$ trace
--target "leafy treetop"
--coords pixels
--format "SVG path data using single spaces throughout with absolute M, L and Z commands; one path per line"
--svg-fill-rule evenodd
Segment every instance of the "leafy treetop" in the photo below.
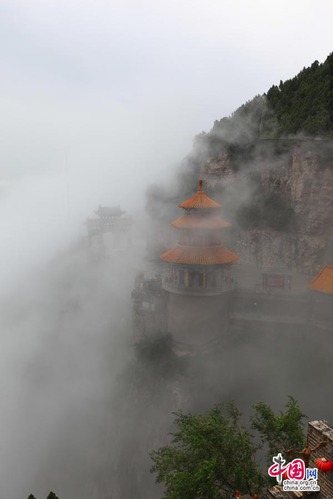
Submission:
M 271 456 L 275 455 L 279 452 L 286 453 L 292 449 L 300 451 L 305 446 L 305 442 L 303 420 L 306 416 L 301 411 L 296 400 L 292 397 L 289 397 L 285 412 L 275 415 L 271 408 L 267 404 L 260 402 L 254 405 L 255 413 L 251 420 L 252 424 L 252 428 L 258 431 L 261 437 L 262 442 L 268 444 L 269 452 L 268 461 L 271 461 Z
M 241 415 L 234 403 L 230 403 L 227 407 L 217 406 L 205 413 L 196 415 L 179 412 L 174 413 L 176 417 L 175 422 L 177 429 L 173 434 L 172 443 L 151 453 L 153 464 L 151 471 L 157 474 L 156 481 L 165 485 L 164 499 L 191 499 L 196 498 L 205 499 L 230 498 L 238 491 L 254 496 L 262 492 L 268 484 L 267 469 L 261 470 L 255 453 L 261 446 L 255 443 L 253 435 L 240 423 Z M 295 400 L 290 398 L 285 412 L 277 417 L 264 402 L 254 405 L 255 413 L 252 419 L 252 428 L 258 430 L 263 442 L 267 442 L 271 459 L 276 450 L 280 451 L 293 447 L 297 449 L 303 446 L 304 438 L 302 422 L 303 416 Z

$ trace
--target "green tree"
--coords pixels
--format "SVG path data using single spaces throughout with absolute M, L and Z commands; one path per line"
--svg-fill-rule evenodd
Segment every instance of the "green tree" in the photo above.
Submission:
M 266 481 L 253 457 L 257 449 L 250 434 L 240 423 L 241 414 L 232 402 L 225 410 L 220 405 L 201 415 L 185 414 L 181 412 L 175 413 L 176 417 L 175 423 L 179 429 L 173 435 L 172 444 L 150 453 L 154 464 L 151 471 L 157 473 L 157 482 L 166 484 L 166 491 L 164 498 L 168 499 L 219 498 L 229 498 L 238 491 L 251 494 L 258 493 L 263 489 Z
M 47 497 L 47 499 L 59 499 L 54 492 L 51 491 Z
M 260 402 L 254 406 L 255 412 L 254 416 L 251 418 L 252 428 L 258 431 L 261 437 L 262 442 L 267 444 L 269 453 L 267 457 L 267 461 L 271 462 L 271 458 L 279 452 L 286 454 L 290 449 L 301 450 L 305 445 L 305 440 L 303 420 L 306 416 L 302 413 L 296 400 L 290 396 L 284 413 L 281 412 L 279 415 L 275 415 L 271 408 L 267 404 Z
M 34 495 L 32 494 L 31 493 L 28 497 L 28 499 L 36 499 Z
M 304 417 L 296 401 L 290 396 L 284 413 L 276 416 L 268 405 L 261 402 L 253 406 L 254 414 L 250 419 L 252 429 L 258 430 L 263 444 L 256 444 L 253 435 L 240 423 L 241 415 L 234 403 L 230 403 L 224 410 L 220 405 L 205 413 L 197 415 L 175 412 L 177 431 L 172 433 L 173 439 L 171 443 L 151 453 L 153 464 L 151 471 L 157 474 L 156 481 L 165 485 L 164 499 L 204 499 L 231 498 L 237 490 L 244 494 L 260 494 L 269 482 L 266 468 L 262 469 L 256 460 L 256 451 L 266 442 L 268 451 L 267 460 L 271 463 L 272 455 L 292 449 L 301 449 L 304 445 L 304 430 L 302 421 Z

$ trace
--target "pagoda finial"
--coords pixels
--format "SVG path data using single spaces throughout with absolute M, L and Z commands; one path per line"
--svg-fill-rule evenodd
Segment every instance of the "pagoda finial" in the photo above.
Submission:
M 199 186 L 198 191 L 201 192 L 203 191 L 203 182 L 202 178 L 199 178 L 199 183 L 198 181 Z

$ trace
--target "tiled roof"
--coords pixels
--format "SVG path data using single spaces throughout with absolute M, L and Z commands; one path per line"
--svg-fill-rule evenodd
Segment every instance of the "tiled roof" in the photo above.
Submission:
M 161 259 L 171 263 L 194 265 L 220 265 L 233 263 L 239 261 L 239 256 L 221 245 L 205 247 L 198 247 L 178 245 L 159 256 Z
M 317 276 L 307 285 L 312 290 L 324 293 L 333 295 L 333 266 L 325 265 L 321 270 Z
M 110 207 L 102 206 L 100 205 L 97 211 L 95 211 L 96 214 L 101 217 L 118 217 L 125 213 L 119 206 Z
M 212 199 L 207 196 L 203 191 L 202 184 L 203 186 L 203 182 L 200 178 L 199 183 L 199 187 L 197 193 L 190 198 L 183 202 L 178 205 L 179 207 L 187 209 L 214 209 L 221 208 L 221 205 Z
M 171 227 L 179 229 L 220 229 L 230 227 L 231 225 L 230 223 L 220 217 L 214 216 L 203 216 L 188 214 L 186 214 L 181 217 L 177 219 L 170 223 Z

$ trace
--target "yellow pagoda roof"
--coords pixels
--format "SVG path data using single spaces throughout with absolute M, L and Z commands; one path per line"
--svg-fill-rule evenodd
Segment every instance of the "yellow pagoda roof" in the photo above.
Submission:
M 329 265 L 325 265 L 320 271 L 316 277 L 307 285 L 312 290 L 324 293 L 333 295 L 333 266 Z
M 197 193 L 192 196 L 192 197 L 181 203 L 178 206 L 185 209 L 214 209 L 221 208 L 221 205 L 206 195 L 203 190 L 203 182 L 201 178 L 199 181 L 199 185 Z
M 239 260 L 239 256 L 225 247 L 220 245 L 216 246 L 200 247 L 178 245 L 159 256 L 161 259 L 170 263 L 193 265 L 222 265 L 234 263 Z

